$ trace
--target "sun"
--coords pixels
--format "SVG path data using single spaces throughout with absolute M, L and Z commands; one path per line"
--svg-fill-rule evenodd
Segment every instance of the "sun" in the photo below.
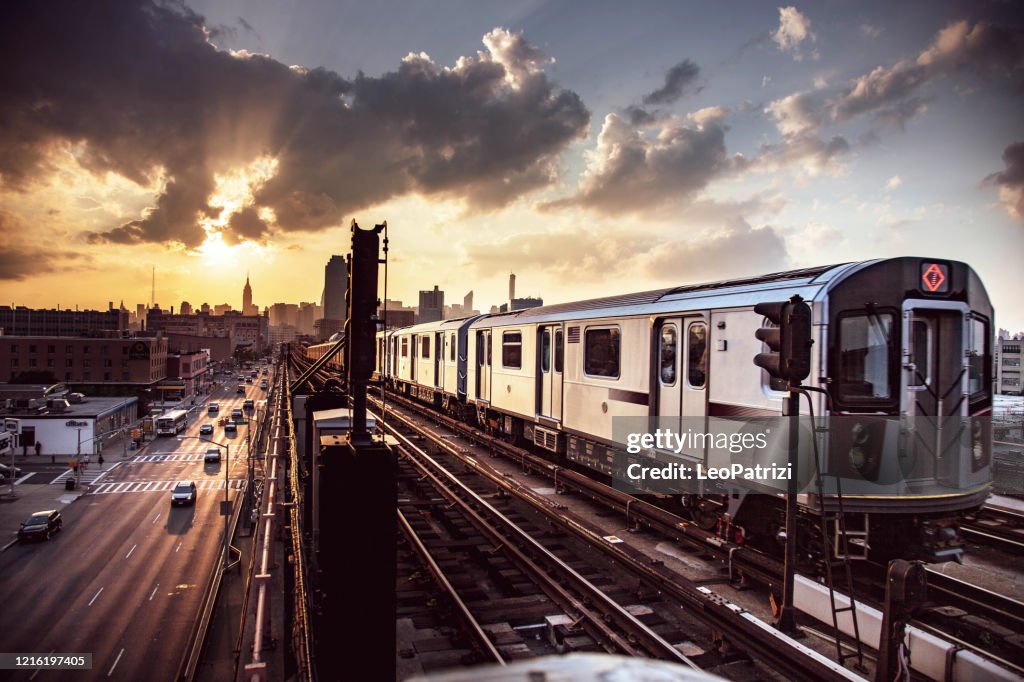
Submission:
M 232 215 L 246 208 L 254 205 L 256 191 L 277 174 L 278 162 L 276 158 L 264 156 L 256 159 L 246 166 L 234 168 L 224 174 L 214 174 L 215 188 L 209 199 L 209 205 L 215 209 L 221 209 L 216 216 L 205 216 L 200 219 L 200 223 L 207 235 L 205 241 L 197 250 L 207 262 L 222 264 L 237 263 L 237 250 L 243 245 L 230 243 L 225 237 L 225 231 Z M 272 224 L 274 216 L 272 210 L 262 206 L 259 210 L 259 216 Z

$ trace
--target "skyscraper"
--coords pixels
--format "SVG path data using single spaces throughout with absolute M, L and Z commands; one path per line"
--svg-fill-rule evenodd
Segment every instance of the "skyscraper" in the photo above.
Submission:
M 443 317 L 444 301 L 444 293 L 435 285 L 432 291 L 419 291 L 419 301 L 418 322 L 440 321 Z
M 346 316 L 345 297 L 348 281 L 348 273 L 347 264 L 344 257 L 340 255 L 332 255 L 325 268 L 325 273 L 323 303 L 323 315 L 325 319 L 336 320 L 344 320 Z
M 252 289 L 249 280 L 248 272 L 247 277 L 242 296 L 242 311 L 244 315 L 252 316 L 258 314 L 258 309 L 252 304 Z

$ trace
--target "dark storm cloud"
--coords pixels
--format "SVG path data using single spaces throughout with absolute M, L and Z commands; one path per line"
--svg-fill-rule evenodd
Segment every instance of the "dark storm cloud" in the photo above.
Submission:
M 237 243 L 244 240 L 259 241 L 264 241 L 269 234 L 270 228 L 266 221 L 259 217 L 257 209 L 250 206 L 232 214 L 228 223 L 228 230 L 225 236 L 229 242 Z
M 689 90 L 699 92 L 700 88 L 694 88 L 699 75 L 699 67 L 688 58 L 670 68 L 666 74 L 664 86 L 643 97 L 643 104 L 648 105 L 671 104 L 680 99 L 685 92 Z
M 424 55 L 408 55 L 395 71 L 376 78 L 360 74 L 350 80 L 326 70 L 289 67 L 265 55 L 221 51 L 209 42 L 211 31 L 200 16 L 182 5 L 135 2 L 18 3 L 0 26 L 0 60 L 6 65 L 0 88 L 0 183 L 21 190 L 49 175 L 48 154 L 56 145 L 74 144 L 80 164 L 96 173 L 114 172 L 145 186 L 162 182 L 158 200 L 140 218 L 90 236 L 93 241 L 180 243 L 195 248 L 205 237 L 197 219 L 221 214 L 210 202 L 218 176 L 267 156 L 277 159 L 277 174 L 255 192 L 254 212 L 227 228 L 238 239 L 261 238 L 268 230 L 309 230 L 336 225 L 355 210 L 410 192 L 456 198 L 479 210 L 499 207 L 553 180 L 557 155 L 586 131 L 590 116 L 577 94 L 554 87 L 543 69 L 550 60 L 521 36 L 497 28 L 483 38 L 486 49 L 443 69 Z M 273 211 L 274 225 L 251 219 L 264 207 Z
M 1024 141 L 1011 144 L 1003 151 L 1002 160 L 1006 166 L 1004 170 L 988 176 L 985 182 L 1000 185 L 1000 198 L 1011 215 L 1024 220 Z
M 656 112 L 652 112 L 634 105 L 630 105 L 623 110 L 631 125 L 639 127 L 646 126 L 656 123 L 660 118 Z

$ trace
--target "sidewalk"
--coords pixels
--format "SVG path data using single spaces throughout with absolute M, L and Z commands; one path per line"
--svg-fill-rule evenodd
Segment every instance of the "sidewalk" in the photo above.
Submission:
M 50 509 L 62 510 L 83 495 L 88 492 L 88 485 L 136 455 L 144 453 L 150 441 L 137 450 L 125 450 L 127 435 L 118 435 L 103 442 L 101 451 L 104 462 L 100 464 L 96 455 L 92 455 L 84 471 L 80 473 L 80 484 L 75 490 L 66 490 L 64 481 L 74 475 L 68 463 L 75 455 L 61 454 L 55 455 L 15 454 L 15 466 L 22 470 L 23 474 L 14 484 L 14 497 L 10 496 L 10 480 L 0 486 L 0 553 L 17 542 L 16 535 L 21 522 L 34 512 Z M 10 462 L 5 456 L 5 464 Z

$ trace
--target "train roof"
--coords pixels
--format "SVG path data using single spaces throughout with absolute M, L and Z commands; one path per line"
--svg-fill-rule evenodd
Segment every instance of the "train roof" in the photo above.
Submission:
M 786 291 L 786 298 L 795 293 L 812 300 L 821 287 L 852 264 L 846 263 L 777 272 L 759 276 L 692 284 L 608 297 L 552 305 L 491 315 L 477 322 L 473 326 L 498 326 L 527 322 L 539 322 L 600 317 L 605 316 L 656 313 L 684 308 L 699 309 L 743 306 L 779 298 L 781 289 Z

